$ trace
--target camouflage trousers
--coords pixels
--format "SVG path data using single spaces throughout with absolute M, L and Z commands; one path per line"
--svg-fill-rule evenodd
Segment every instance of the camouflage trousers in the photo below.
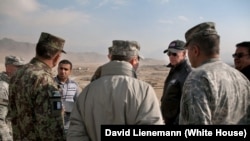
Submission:
M 0 141 L 13 141 L 12 132 L 9 127 L 6 123 L 5 121 L 1 120 L 0 121 Z

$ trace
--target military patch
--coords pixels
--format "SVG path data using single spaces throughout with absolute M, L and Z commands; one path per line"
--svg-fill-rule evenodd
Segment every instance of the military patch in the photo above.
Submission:
M 61 97 L 61 95 L 59 91 L 53 91 L 52 93 L 52 97 Z

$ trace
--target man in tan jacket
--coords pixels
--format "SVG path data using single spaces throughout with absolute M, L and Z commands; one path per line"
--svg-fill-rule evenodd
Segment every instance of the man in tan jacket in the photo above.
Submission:
M 105 124 L 136 125 L 141 125 L 164 124 L 161 113 L 158 99 L 152 86 L 144 81 L 137 79 L 136 72 L 139 65 L 140 57 L 139 53 L 140 47 L 136 41 L 132 41 L 114 40 L 112 52 L 111 61 L 101 67 L 101 77 L 86 86 L 78 98 L 71 114 L 70 125 L 67 136 L 67 140 L 72 141 L 82 141 L 84 140 L 101 141 L 101 125 Z

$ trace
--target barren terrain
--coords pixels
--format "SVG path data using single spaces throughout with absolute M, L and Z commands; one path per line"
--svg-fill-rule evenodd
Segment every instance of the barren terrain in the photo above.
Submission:
M 89 83 L 92 76 L 96 69 L 101 65 L 102 65 L 108 61 L 107 55 L 104 52 L 108 53 L 107 47 L 100 47 L 104 54 L 99 54 L 95 52 L 72 52 L 68 49 L 67 54 L 62 54 L 61 59 L 66 59 L 70 60 L 73 64 L 73 71 L 71 77 L 83 88 Z M 164 81 L 168 73 L 169 69 L 163 65 L 166 64 L 165 60 L 159 60 L 151 58 L 145 58 L 140 61 L 140 65 L 137 71 L 138 78 L 147 82 L 152 85 L 159 99 L 161 98 Z M 4 39 L 0 39 L 0 72 L 5 70 L 4 64 L 5 60 L 5 56 L 12 55 L 22 57 L 27 64 L 35 55 L 35 48 L 36 44 L 31 44 L 33 43 L 15 41 L 15 40 L 7 38 L 2 38 Z M 53 70 L 53 74 L 56 75 L 57 73 L 57 65 Z
M 162 95 L 162 92 L 165 79 L 168 73 L 169 69 L 167 68 L 163 65 L 141 65 L 138 69 L 137 71 L 138 79 L 144 80 L 145 81 L 152 85 L 156 93 L 159 101 Z M 97 67 L 103 64 L 86 64 L 83 66 L 79 66 L 81 65 L 76 66 L 73 71 L 71 76 L 75 81 L 79 83 L 79 85 L 83 88 L 89 83 L 92 76 Z
M 160 100 L 161 96 L 162 96 L 162 92 L 165 79 L 168 73 L 169 69 L 167 68 L 163 65 L 158 64 L 154 65 L 150 63 L 147 66 L 147 63 L 145 61 L 144 63 L 140 65 L 137 71 L 138 79 L 144 80 L 145 81 L 152 85 L 154 89 L 159 100 Z M 97 68 L 99 66 L 103 64 L 99 63 L 87 63 L 81 64 L 79 63 L 74 65 L 73 71 L 71 75 L 71 78 L 78 82 L 81 88 L 83 88 L 88 84 L 90 83 L 90 80 L 94 72 Z M 1 64 L 0 62 L 0 72 L 5 71 L 4 64 Z M 56 75 L 57 73 L 56 66 L 53 70 L 53 74 Z

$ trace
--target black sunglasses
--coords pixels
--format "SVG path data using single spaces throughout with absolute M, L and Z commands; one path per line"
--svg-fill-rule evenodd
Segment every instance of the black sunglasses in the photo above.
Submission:
M 243 57 L 244 56 L 250 55 L 248 54 L 240 53 L 236 53 L 231 55 L 233 56 L 231 57 L 235 58 L 239 58 L 239 59 Z
M 172 56 L 177 56 L 177 53 L 168 52 L 167 55 L 169 56 L 174 55 Z

